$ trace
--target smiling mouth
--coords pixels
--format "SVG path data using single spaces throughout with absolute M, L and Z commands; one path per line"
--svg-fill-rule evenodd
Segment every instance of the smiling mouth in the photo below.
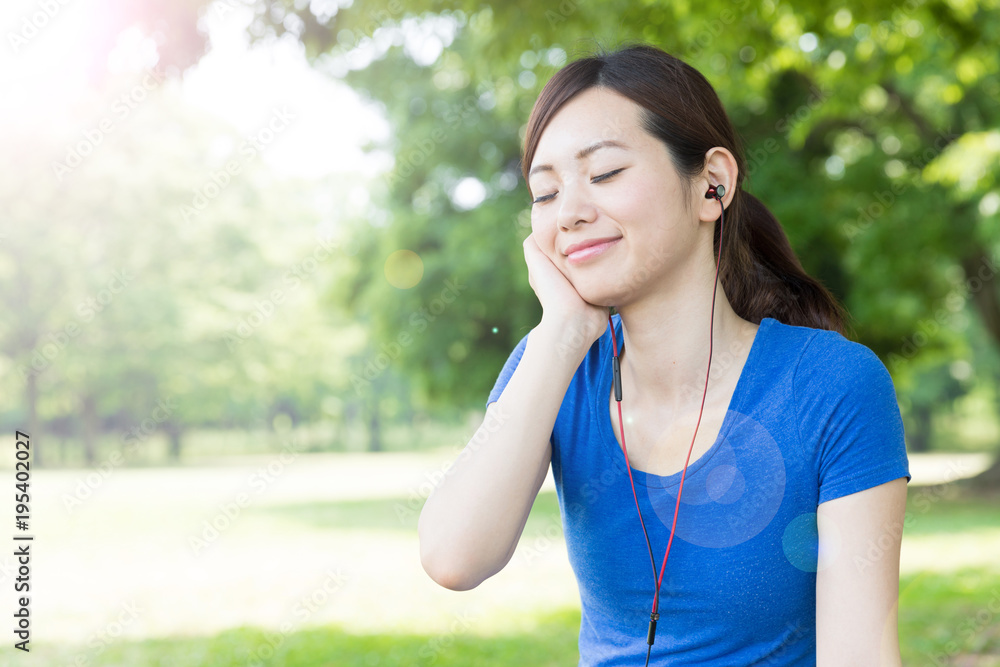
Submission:
M 598 256 L 602 254 L 611 248 L 619 242 L 621 238 L 607 240 L 596 244 L 585 247 L 568 254 L 567 259 L 569 263 L 574 264 L 581 263 Z

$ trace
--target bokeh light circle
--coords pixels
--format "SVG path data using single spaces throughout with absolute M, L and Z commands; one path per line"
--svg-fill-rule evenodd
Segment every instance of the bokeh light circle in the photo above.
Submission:
M 790 521 L 784 531 L 782 538 L 782 546 L 785 556 L 792 565 L 800 570 L 807 572 L 817 572 L 818 558 L 818 544 L 817 515 L 811 512 L 802 514 Z
M 423 263 L 418 254 L 410 250 L 403 249 L 391 253 L 386 260 L 384 268 L 385 277 L 390 284 L 399 289 L 409 289 L 417 285 L 422 278 L 424 270 Z

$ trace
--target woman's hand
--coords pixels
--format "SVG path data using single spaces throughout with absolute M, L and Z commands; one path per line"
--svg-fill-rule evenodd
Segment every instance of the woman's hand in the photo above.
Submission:
M 542 323 L 549 323 L 564 335 L 566 344 L 583 353 L 607 330 L 609 309 L 586 302 L 558 267 L 540 249 L 533 237 L 529 235 L 523 243 L 530 284 L 543 308 Z

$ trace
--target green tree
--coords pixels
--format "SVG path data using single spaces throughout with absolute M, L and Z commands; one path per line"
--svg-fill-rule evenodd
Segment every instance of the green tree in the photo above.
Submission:
M 997 189 L 1000 80 L 995 44 L 1000 27 L 1000 13 L 994 3 L 955 4 L 934 0 L 899 3 L 822 2 L 806 6 L 711 0 L 699 3 L 562 2 L 556 7 L 515 1 L 488 3 L 374 0 L 324 14 L 290 3 L 261 4 L 255 33 L 294 34 L 314 60 L 382 104 L 396 132 L 389 145 L 396 163 L 385 184 L 385 223 L 367 230 L 364 261 L 349 291 L 350 303 L 371 306 L 376 340 L 388 345 L 410 317 L 434 298 L 446 278 L 458 276 L 469 289 L 422 332 L 399 362 L 433 400 L 463 404 L 479 403 L 507 353 L 539 316 L 523 272 L 519 240 L 528 233 L 524 211 L 528 197 L 518 177 L 519 137 L 534 98 L 555 69 L 577 54 L 634 40 L 652 42 L 686 59 L 712 80 L 746 142 L 751 166 L 749 186 L 781 219 L 805 267 L 841 297 L 854 317 L 854 337 L 878 352 L 905 392 L 924 365 L 969 353 L 964 340 L 971 327 L 982 327 L 1000 346 L 1000 293 L 996 278 L 1000 243 Z M 384 279 L 384 261 L 398 249 L 414 250 L 425 264 L 424 278 L 413 288 L 399 289 Z M 456 188 L 475 192 L 481 183 L 483 200 L 467 211 Z
M 45 462 L 44 422 L 59 423 L 80 437 L 86 462 L 96 462 L 100 437 L 116 430 L 124 447 L 131 428 L 150 419 L 169 437 L 171 457 L 181 458 L 183 434 L 192 426 L 231 427 L 269 424 L 280 411 L 299 421 L 316 419 L 325 396 L 346 389 L 345 361 L 330 352 L 338 347 L 350 354 L 360 344 L 349 323 L 333 320 L 322 308 L 322 295 L 343 252 L 341 238 L 317 231 L 323 219 L 313 203 L 317 184 L 293 179 L 278 180 L 257 152 L 243 151 L 245 138 L 223 123 L 186 109 L 172 86 L 157 87 L 79 161 L 65 157 L 81 145 L 81 133 L 110 116 L 121 87 L 110 85 L 106 96 L 96 96 L 73 125 L 24 127 L 25 151 L 5 153 L 1 166 L 0 209 L 7 211 L 0 248 L 0 298 L 10 315 L 0 322 L 0 359 L 14 381 L 3 387 L 5 405 L 21 404 L 34 439 L 36 464 Z M 224 166 L 234 159 L 239 169 L 227 175 Z

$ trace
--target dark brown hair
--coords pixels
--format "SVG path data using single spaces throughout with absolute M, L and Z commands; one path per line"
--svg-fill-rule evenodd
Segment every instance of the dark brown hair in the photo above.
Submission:
M 706 153 L 713 147 L 724 147 L 732 153 L 738 165 L 737 183 L 725 216 L 725 236 L 720 281 L 736 314 L 758 325 L 765 316 L 787 324 L 844 332 L 846 311 L 824 286 L 805 272 L 777 219 L 760 201 L 741 187 L 748 170 L 741 142 L 712 86 L 701 73 L 681 60 L 653 46 L 639 44 L 575 60 L 558 71 L 544 86 L 530 114 L 524 141 L 522 167 L 525 180 L 541 135 L 551 118 L 576 94 L 593 87 L 602 87 L 621 94 L 641 107 L 641 127 L 664 143 L 682 180 L 689 183 L 705 166 Z M 719 227 L 716 223 L 713 249 L 718 254 Z

